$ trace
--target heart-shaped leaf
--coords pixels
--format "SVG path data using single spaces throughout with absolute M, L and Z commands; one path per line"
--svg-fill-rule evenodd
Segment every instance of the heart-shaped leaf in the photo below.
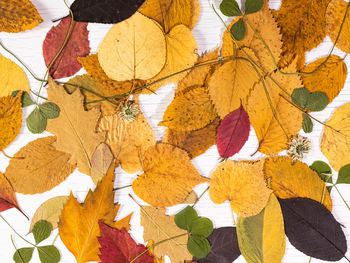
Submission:
M 59 251 L 55 246 L 51 245 L 48 246 L 38 247 L 38 252 L 40 260 L 43 263 L 57 263 L 59 262 L 61 257 Z
M 181 211 L 177 214 L 176 214 L 174 219 L 177 226 L 182 229 L 189 231 L 190 231 L 192 222 L 194 219 L 198 218 L 198 215 L 194 208 L 190 206 L 187 206 L 186 208 Z
M 231 34 L 231 35 L 235 40 L 239 41 L 243 39 L 245 37 L 246 33 L 246 27 L 244 22 L 242 18 L 237 21 L 237 22 L 233 24 L 230 30 Z
M 338 177 L 336 183 L 337 184 L 350 184 L 350 164 L 348 164 L 344 166 L 339 170 Z
M 201 217 L 195 218 L 192 222 L 190 231 L 191 235 L 200 236 L 204 236 L 202 237 L 207 238 L 213 231 L 213 225 L 212 221 L 207 218 Z
M 32 231 L 36 242 L 36 244 L 38 244 L 42 241 L 49 237 L 51 233 L 52 229 L 52 225 L 48 222 L 44 220 L 39 220 L 34 226 Z
M 17 263 L 27 263 L 31 260 L 34 249 L 34 247 L 23 248 L 17 249 L 13 257 L 13 260 Z
M 293 102 L 301 108 L 306 110 L 315 111 L 320 111 L 322 110 L 328 105 L 329 101 L 328 97 L 327 97 L 326 93 L 317 91 L 315 92 L 310 93 L 307 89 L 303 88 L 299 88 L 294 90 L 291 97 Z
M 246 0 L 245 5 L 245 14 L 249 14 L 257 12 L 261 10 L 264 4 L 264 0 Z
M 35 108 L 31 113 L 26 120 L 27 126 L 27 127 L 31 133 L 38 134 L 44 132 L 47 126 L 47 119 L 42 113 L 39 108 Z
M 187 246 L 188 250 L 194 257 L 201 258 L 205 258 L 209 253 L 211 249 L 209 242 L 207 239 L 202 237 L 203 236 L 190 235 L 188 241 Z
M 44 116 L 48 119 L 54 119 L 58 117 L 60 112 L 60 108 L 54 103 L 52 102 L 49 102 L 39 105 L 39 108 L 43 116 Z
M 241 11 L 238 4 L 236 0 L 223 0 L 220 5 L 220 11 L 226 16 L 238 16 L 242 15 Z

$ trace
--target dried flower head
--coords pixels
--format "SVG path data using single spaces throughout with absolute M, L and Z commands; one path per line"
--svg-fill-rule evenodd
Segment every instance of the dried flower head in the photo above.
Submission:
M 134 121 L 139 113 L 139 109 L 137 104 L 136 104 L 132 101 L 128 101 L 127 103 L 122 106 L 119 113 L 122 119 L 126 122 L 130 122 Z
M 304 158 L 304 154 L 306 154 L 310 152 L 311 148 L 311 143 L 309 139 L 300 135 L 298 135 L 292 139 L 290 143 L 289 141 L 289 149 L 287 150 L 287 154 L 294 160 L 300 160 L 300 161 Z

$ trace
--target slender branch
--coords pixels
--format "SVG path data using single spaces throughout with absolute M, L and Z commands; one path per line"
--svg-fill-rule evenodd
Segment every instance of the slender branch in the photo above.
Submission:
M 193 208 L 203 196 L 209 189 L 209 185 L 205 190 L 204 192 L 203 190 L 203 192 L 197 199 L 192 206 Z
M 115 188 L 112 190 L 115 191 L 127 188 L 133 186 L 131 185 L 126 185 L 126 186 Z
M 53 246 L 54 244 L 57 239 L 59 235 L 59 232 L 58 232 L 55 237 L 52 243 Z
M 346 201 L 340 192 L 336 185 L 337 184 L 333 184 L 333 186 L 337 191 L 339 195 L 349 210 L 350 210 L 350 208 Z
M 26 263 L 25 262 L 20 252 L 17 248 L 14 242 L 13 237 L 11 234 L 11 241 L 16 251 L 18 251 L 18 254 L 22 262 L 22 263 Z

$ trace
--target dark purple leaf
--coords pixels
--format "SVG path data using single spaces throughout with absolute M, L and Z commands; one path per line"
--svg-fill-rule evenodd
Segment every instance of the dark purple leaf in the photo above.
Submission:
M 223 228 L 214 229 L 213 233 L 208 237 L 209 242 L 211 246 L 211 251 L 206 258 L 200 259 L 195 258 L 192 260 L 201 263 L 231 263 L 241 255 L 238 244 L 237 236 L 235 227 L 221 227 Z
M 217 139 L 217 145 L 219 153 L 222 158 L 228 158 L 239 152 L 240 150 L 248 139 L 249 134 L 250 130 L 250 124 L 248 116 L 242 105 L 238 109 L 232 112 L 225 117 L 221 123 L 218 128 Z
M 314 200 L 303 198 L 295 198 L 291 199 L 279 199 L 279 200 L 283 214 L 286 234 L 291 244 L 296 248 L 307 255 L 319 259 L 329 261 L 337 261 L 344 257 L 347 250 L 347 242 L 340 225 L 326 207 Z

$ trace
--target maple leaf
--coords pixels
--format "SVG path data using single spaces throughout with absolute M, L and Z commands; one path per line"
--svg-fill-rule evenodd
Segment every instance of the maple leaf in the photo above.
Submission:
M 101 235 L 98 222 L 101 220 L 112 227 L 120 229 L 124 228 L 129 229 L 129 222 L 131 215 L 119 221 L 113 222 L 118 212 L 120 205 L 114 205 L 114 194 L 113 190 L 114 182 L 114 170 L 115 166 L 113 165 L 105 177 L 98 183 L 94 193 L 90 190 L 87 195 L 83 204 L 80 204 L 71 193 L 68 201 L 65 205 L 60 216 L 60 220 L 58 224 L 60 237 L 65 245 L 74 255 L 78 263 L 80 263 L 99 260 L 99 244 L 97 238 Z
M 187 196 L 191 192 L 192 188 L 198 184 L 206 182 L 206 178 L 201 177 L 191 162 L 189 156 L 185 151 L 171 145 L 162 143 L 160 143 L 150 148 L 145 152 L 143 164 L 145 172 L 133 181 L 132 187 L 135 193 L 142 199 L 153 206 L 162 207 L 170 206 L 181 203 Z
M 90 51 L 87 26 L 87 23 L 82 23 L 73 21 L 73 27 L 69 39 L 64 48 L 50 68 L 50 75 L 55 79 L 72 76 L 81 69 L 81 65 L 76 58 L 88 55 Z M 51 29 L 46 36 L 43 45 L 43 54 L 46 66 L 48 67 L 61 48 L 64 42 L 71 23 L 71 17 L 67 17 L 62 19 L 58 25 L 51 28 Z
M 84 98 L 80 91 L 81 90 L 76 90 L 73 94 L 69 95 L 62 86 L 58 85 L 50 77 L 49 82 L 48 94 L 49 100 L 58 105 L 61 110 L 59 118 L 48 120 L 47 130 L 57 136 L 57 142 L 55 145 L 56 149 L 62 151 L 69 153 L 72 155 L 70 162 L 73 165 L 77 164 L 80 171 L 86 174 L 90 174 L 91 164 L 91 158 L 97 146 L 105 140 L 105 134 L 100 132 L 95 133 L 97 122 L 100 116 L 100 111 L 96 107 L 88 111 L 84 110 L 83 102 Z M 62 127 L 66 127 L 63 130 Z
M 99 131 L 107 133 L 106 143 L 110 146 L 115 158 L 117 158 L 124 170 L 129 173 L 133 173 L 142 169 L 142 159 L 145 152 L 148 148 L 156 144 L 156 140 L 154 132 L 141 112 L 139 112 L 135 120 L 131 122 L 127 122 L 118 114 L 103 117 L 100 122 L 98 129 Z
M 15 63 L 9 59 L 6 58 L 0 54 L 0 95 L 1 97 L 11 95 L 12 91 L 19 90 L 21 90 L 29 92 L 29 83 L 25 74 L 23 70 Z
M 253 216 L 261 212 L 261 211 L 266 205 L 272 190 L 266 187 L 263 171 L 263 161 L 251 162 L 239 162 L 228 160 L 218 166 L 211 176 L 209 192 L 211 200 L 216 204 L 220 204 L 227 200 L 230 200 L 232 210 L 240 216 L 248 217 Z
M 41 138 L 31 142 L 19 150 L 10 161 L 10 163 L 6 170 L 5 174 L 11 183 L 15 190 L 17 192 L 25 194 L 32 194 L 41 193 L 49 190 L 61 183 L 73 172 L 76 166 L 69 163 L 71 155 L 67 153 L 58 150 L 52 145 L 57 141 L 53 135 L 49 137 Z
M 1 8 L 0 13 L 0 32 L 17 33 L 23 31 L 32 29 L 44 21 L 33 4 L 28 0 L 10 0 L 12 1 L 4 0 L 0 0 L 0 4 Z
M 0 174 L 0 212 L 6 211 L 7 210 L 11 208 L 16 208 L 22 213 L 23 213 L 18 204 L 14 190 L 7 178 L 1 173 Z
M 164 66 L 166 61 L 166 43 L 164 34 L 158 23 L 150 19 L 139 13 L 135 13 L 133 16 L 126 20 L 113 26 L 104 39 L 101 44 L 98 51 L 98 59 L 102 68 L 110 78 L 120 81 L 135 79 L 139 79 L 146 80 L 152 78 L 160 72 Z
M 120 229 L 122 230 L 112 228 L 105 224 L 100 220 L 99 224 L 101 235 L 102 236 L 97 238 L 101 246 L 100 250 L 102 255 L 99 255 L 101 263 L 113 263 L 130 262 L 140 254 L 146 250 L 146 248 L 143 244 L 137 245 L 136 243 L 125 229 Z M 140 257 L 133 262 L 137 263 L 155 263 L 153 258 L 148 251 Z
M 5 97 L 0 97 L 0 128 L 1 132 L 0 141 L 0 150 L 4 149 L 12 142 L 13 142 L 19 133 L 22 125 L 22 115 L 21 98 L 21 94 L 16 97 L 9 96 Z

